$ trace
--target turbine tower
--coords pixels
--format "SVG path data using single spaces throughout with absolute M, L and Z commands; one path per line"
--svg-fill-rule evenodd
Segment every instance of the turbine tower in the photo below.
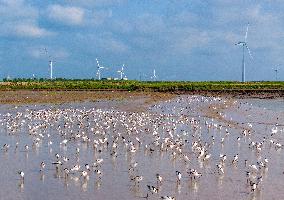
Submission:
M 121 70 L 116 71 L 120 74 L 120 79 L 122 80 L 123 79 L 124 71 L 124 67 L 125 65 L 123 63 Z
M 49 61 L 50 73 L 50 79 L 53 79 L 53 61 L 51 60 Z
M 45 48 L 45 52 L 47 55 L 49 59 L 49 65 L 50 75 L 50 79 L 53 79 L 53 61 L 50 55 L 47 50 L 47 48 Z
M 96 57 L 97 67 L 97 73 L 96 73 L 98 77 L 98 80 L 101 80 L 101 69 L 104 69 L 104 67 L 100 66 L 100 64 L 97 58 Z
M 249 25 L 249 24 L 248 22 L 246 31 L 244 41 L 240 41 L 234 45 L 237 45 L 242 46 L 242 55 L 243 53 L 242 58 L 242 82 L 245 82 L 246 81 L 245 72 L 245 48 L 246 48 L 248 52 L 250 57 L 251 57 L 252 60 L 253 58 L 251 54 L 251 52 L 247 44 L 247 40 Z
M 156 72 L 154 68 L 153 72 L 153 76 L 151 77 L 155 82 L 157 79 Z

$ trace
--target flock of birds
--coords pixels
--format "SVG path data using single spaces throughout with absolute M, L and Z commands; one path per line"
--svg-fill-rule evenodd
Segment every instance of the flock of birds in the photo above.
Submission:
M 118 177 L 112 177 L 113 180 L 106 180 L 109 170 L 106 163 L 115 163 L 126 159 L 125 170 L 129 184 L 125 186 L 135 190 L 143 191 L 137 196 L 131 198 L 143 198 L 147 199 L 156 198 L 171 200 L 178 199 L 182 187 L 188 182 L 194 188 L 202 187 L 202 179 L 206 180 L 210 177 L 216 177 L 219 182 L 230 175 L 231 170 L 238 169 L 242 181 L 247 194 L 255 194 L 263 189 L 263 183 L 266 179 L 268 170 L 270 166 L 270 160 L 264 152 L 270 150 L 277 152 L 284 147 L 275 137 L 283 132 L 283 128 L 276 125 L 272 126 L 267 132 L 267 136 L 260 138 L 251 123 L 231 123 L 226 119 L 226 115 L 217 109 L 218 105 L 227 105 L 227 101 L 214 97 L 188 96 L 182 96 L 177 98 L 151 106 L 147 112 L 126 112 L 112 109 L 94 108 L 59 108 L 27 109 L 20 111 L 2 114 L 0 118 L 1 126 L 7 130 L 8 136 L 18 136 L 14 142 L 2 144 L 2 151 L 6 153 L 21 151 L 28 153 L 35 149 L 41 149 L 46 148 L 49 152 L 49 158 L 43 158 L 38 164 L 38 173 L 45 174 L 50 170 L 55 170 L 58 179 L 67 182 L 71 180 L 80 181 L 83 185 L 95 180 L 100 184 L 106 181 L 112 181 Z M 214 109 L 217 115 L 222 116 L 222 120 L 200 113 L 200 109 Z M 29 179 L 28 172 L 19 169 L 18 174 L 21 185 L 25 184 L 25 179 Z M 177 192 L 169 190 L 169 185 L 173 185 L 177 188 Z M 92 153 L 91 158 L 84 158 L 86 151 Z M 238 107 L 243 106 L 238 102 L 233 102 L 232 106 Z M 23 143 L 21 137 L 29 138 L 30 142 Z M 246 156 L 252 152 L 254 156 Z M 155 162 L 155 166 L 150 165 Z

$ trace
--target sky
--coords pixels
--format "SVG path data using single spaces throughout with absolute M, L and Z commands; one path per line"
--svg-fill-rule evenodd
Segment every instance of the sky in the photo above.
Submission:
M 34 75 L 38 78 L 49 78 L 48 62 L 50 58 L 54 61 L 54 77 L 61 78 L 96 78 L 97 67 L 96 57 L 104 68 L 102 72 L 102 77 L 119 77 L 118 71 L 124 63 L 125 75 L 130 79 L 150 80 L 155 68 L 157 80 L 206 81 L 241 81 L 242 48 L 234 44 L 244 40 L 247 24 L 250 23 L 247 40 L 247 44 L 251 51 L 253 59 L 245 51 L 246 71 L 246 80 L 251 81 L 276 80 L 276 74 L 274 70 L 278 68 L 278 80 L 284 80 L 284 2 L 280 0 L 216 0 L 212 1 L 196 0 L 37 0 L 0 0 L 0 79 L 9 76 L 13 78 L 28 78 Z

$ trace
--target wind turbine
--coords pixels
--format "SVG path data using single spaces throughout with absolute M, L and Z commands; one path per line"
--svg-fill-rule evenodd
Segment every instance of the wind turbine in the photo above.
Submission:
M 96 57 L 97 67 L 97 73 L 96 73 L 98 77 L 99 80 L 101 80 L 101 69 L 104 69 L 104 67 L 100 66 L 100 64 L 97 58 Z
M 50 79 L 53 79 L 53 59 L 52 61 L 51 57 L 46 48 L 45 47 L 45 52 L 49 58 L 49 65 L 50 75 Z
M 121 70 L 116 71 L 120 74 L 120 79 L 122 80 L 123 79 L 124 71 L 124 67 L 125 65 L 123 63 Z
M 151 77 L 155 82 L 157 78 L 155 68 L 153 71 L 153 76 Z
M 245 48 L 246 48 L 248 52 L 250 57 L 251 57 L 252 60 L 253 58 L 251 54 L 251 52 L 247 44 L 247 40 L 249 25 L 249 24 L 248 22 L 246 31 L 244 41 L 240 41 L 234 45 L 237 45 L 242 46 L 242 54 L 243 52 L 242 61 L 242 82 L 245 82 L 246 81 L 245 76 Z

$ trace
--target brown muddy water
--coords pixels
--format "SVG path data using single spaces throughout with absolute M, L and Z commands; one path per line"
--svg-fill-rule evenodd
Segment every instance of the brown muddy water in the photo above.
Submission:
M 163 198 L 190 199 L 284 199 L 284 161 L 282 145 L 284 145 L 283 129 L 284 125 L 284 113 L 283 104 L 269 100 L 239 100 L 220 98 L 196 96 L 181 96 L 174 99 L 158 103 L 143 111 L 136 111 L 130 107 L 140 107 L 144 102 L 110 101 L 87 102 L 77 103 L 14 106 L 10 105 L 0 106 L 0 143 L 1 147 L 0 156 L 0 199 L 63 199 L 159 199 Z M 163 177 L 161 182 L 157 180 L 156 173 Z M 19 176 L 18 171 L 24 172 L 24 177 Z M 179 180 L 178 173 L 182 174 Z M 153 189 L 149 191 L 148 185 Z M 40 164 L 44 161 L 44 167 Z

